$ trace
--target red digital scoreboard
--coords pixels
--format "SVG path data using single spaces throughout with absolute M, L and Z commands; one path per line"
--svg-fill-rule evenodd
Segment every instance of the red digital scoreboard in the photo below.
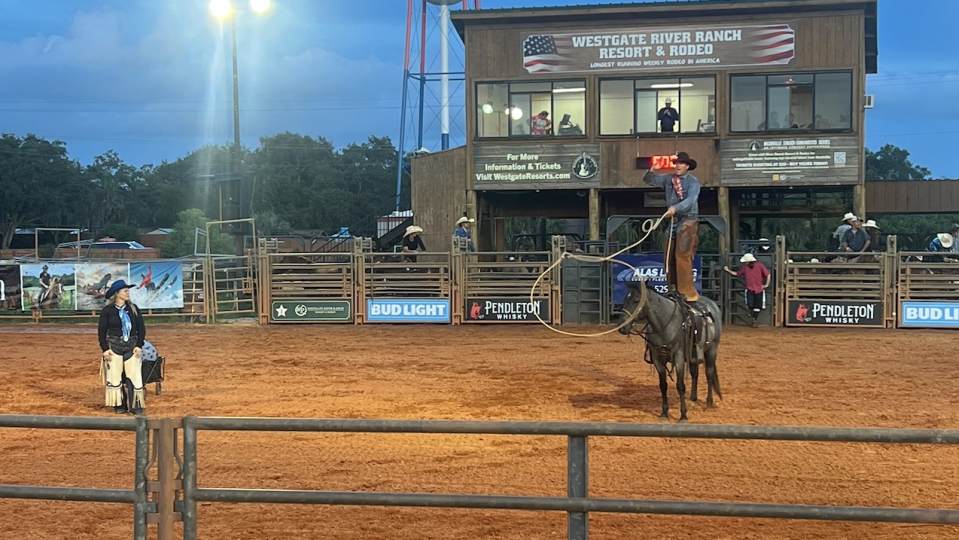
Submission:
M 653 169 L 660 170 L 675 169 L 675 163 L 676 155 L 670 155 L 668 156 L 659 156 L 637 157 L 636 160 L 636 165 L 637 169 Z

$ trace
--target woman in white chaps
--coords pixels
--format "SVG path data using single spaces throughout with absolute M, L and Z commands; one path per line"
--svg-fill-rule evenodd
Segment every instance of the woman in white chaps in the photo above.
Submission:
M 141 365 L 141 354 L 146 335 L 142 314 L 130 300 L 129 289 L 133 286 L 120 279 L 111 285 L 105 296 L 108 300 L 100 315 L 98 333 L 100 346 L 103 353 L 100 371 L 101 381 L 105 386 L 106 406 L 114 406 L 114 412 L 118 414 L 142 414 L 145 396 L 142 380 Z

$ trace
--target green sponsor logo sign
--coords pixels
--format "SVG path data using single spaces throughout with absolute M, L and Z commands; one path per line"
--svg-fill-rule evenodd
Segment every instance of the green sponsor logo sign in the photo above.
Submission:
M 297 301 L 276 301 L 272 302 L 271 318 L 275 321 L 351 321 L 352 313 L 351 301 L 346 300 L 314 301 Z

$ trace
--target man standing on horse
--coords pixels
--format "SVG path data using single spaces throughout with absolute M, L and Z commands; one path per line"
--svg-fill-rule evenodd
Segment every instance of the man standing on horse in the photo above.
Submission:
M 693 261 L 698 243 L 698 199 L 700 192 L 700 181 L 688 172 L 697 168 L 697 162 L 690 158 L 686 152 L 679 152 L 675 160 L 675 174 L 654 174 L 652 167 L 648 170 L 643 179 L 646 184 L 664 189 L 666 201 L 669 206 L 665 216 L 671 219 L 665 250 L 665 263 L 668 285 L 676 288 L 689 304 L 695 303 L 699 298 L 694 282 L 693 269 Z

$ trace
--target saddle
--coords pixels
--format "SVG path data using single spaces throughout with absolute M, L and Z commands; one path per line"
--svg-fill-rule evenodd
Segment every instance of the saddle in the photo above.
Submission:
M 691 304 L 686 300 L 685 296 L 678 292 L 673 286 L 666 295 L 673 298 L 680 307 L 683 314 L 683 327 L 686 339 L 684 350 L 687 364 L 702 364 L 704 360 L 704 352 L 709 344 L 709 338 L 715 325 L 712 314 L 707 307 L 698 300 Z

